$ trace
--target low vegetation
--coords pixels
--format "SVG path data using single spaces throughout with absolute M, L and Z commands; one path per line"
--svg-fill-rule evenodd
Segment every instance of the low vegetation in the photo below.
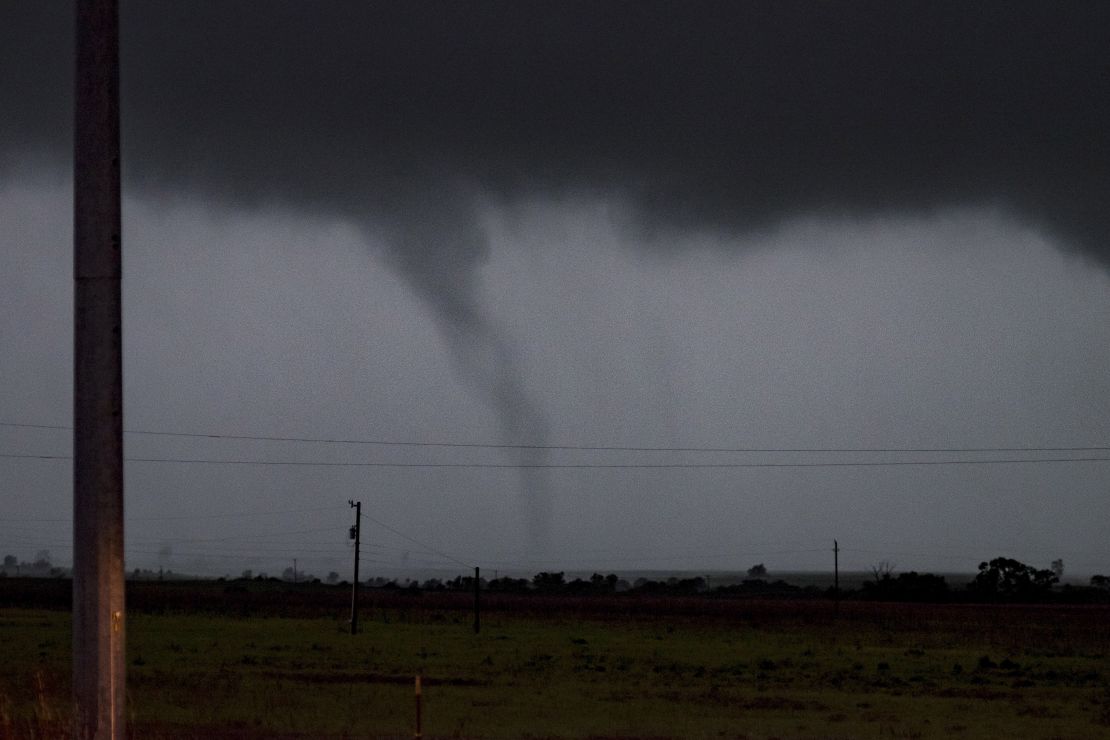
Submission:
M 142 583 L 129 591 L 128 660 L 128 718 L 135 737 L 411 737 L 414 718 L 413 678 L 424 677 L 425 737 L 717 737 L 778 738 L 881 737 L 1090 737 L 1110 734 L 1110 631 L 1110 607 L 1024 604 L 946 605 L 846 601 L 708 598 L 673 594 L 607 595 L 489 594 L 480 634 L 472 632 L 469 599 L 461 592 L 406 593 L 406 589 L 371 589 L 362 605 L 362 631 L 352 637 L 338 586 L 254 582 Z M 69 617 L 64 608 L 15 608 L 10 603 L 15 579 L 7 579 L 0 616 L 0 737 L 64 736 L 69 710 Z

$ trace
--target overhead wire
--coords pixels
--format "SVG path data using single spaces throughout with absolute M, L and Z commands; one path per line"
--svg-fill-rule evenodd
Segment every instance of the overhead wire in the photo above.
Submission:
M 819 549 L 798 549 L 788 550 L 710 553 L 693 553 L 677 555 L 641 556 L 622 558 L 599 558 L 595 561 L 558 559 L 512 560 L 483 560 L 484 563 L 502 566 L 517 566 L 524 569 L 539 565 L 557 563 L 560 568 L 576 563 L 589 563 L 589 567 L 600 567 L 607 564 L 625 562 L 645 563 L 658 562 L 670 562 L 701 558 L 715 558 L 761 557 L 775 555 L 815 553 L 828 552 L 830 548 Z
M 126 522 L 166 521 L 179 520 L 215 519 L 266 516 L 293 513 L 310 513 L 346 509 L 346 506 L 332 506 L 328 507 L 322 507 L 274 510 L 257 509 L 253 511 L 228 512 L 216 514 L 177 515 L 144 517 L 138 517 L 126 515 Z M 72 516 L 67 517 L 43 518 L 9 518 L 5 517 L 4 522 L 36 523 L 67 523 L 72 522 Z
M 387 530 L 400 537 L 424 548 L 434 554 L 461 565 L 468 567 L 473 567 L 469 563 L 437 549 L 415 538 L 410 536 L 390 525 L 373 517 L 362 511 L 361 517 Z
M 127 429 L 126 434 L 208 439 L 216 439 L 380 446 L 500 449 L 568 451 L 663 452 L 750 453 L 992 453 L 1015 452 L 1081 452 L 1110 451 L 1110 445 L 1068 446 L 886 447 L 788 447 L 662 446 L 587 445 L 396 440 L 322 437 L 282 436 L 182 432 L 157 430 Z M 72 426 L 7 422 L 0 422 L 1 427 L 61 430 L 72 430 Z
M 206 458 L 128 457 L 124 462 L 253 466 L 353 467 L 358 468 L 539 469 L 729 469 L 796 468 L 879 467 L 915 466 L 951 466 L 1017 464 L 1074 463 L 1110 462 L 1110 457 L 1073 457 L 946 460 L 854 461 L 799 462 L 687 463 L 510 463 L 355 461 L 340 462 L 332 461 L 213 459 Z M 51 460 L 72 460 L 72 456 L 22 453 L 0 453 L 0 458 Z
M 712 469 L 878 467 L 995 465 L 1110 462 L 1110 456 L 1072 456 L 956 459 L 744 462 L 647 462 L 531 463 L 396 461 L 346 461 L 223 459 L 196 457 L 130 457 L 125 460 L 132 463 L 200 464 L 211 465 L 388 468 L 564 469 Z M 648 447 L 644 446 L 503 444 L 471 442 L 452 442 L 219 434 L 145 430 L 125 430 L 128 434 L 211 439 L 416 447 L 578 451 L 698 453 L 835 454 L 845 453 L 868 454 L 965 454 L 1055 452 L 1093 452 L 1110 450 L 1108 446 L 1007 447 L 783 447 Z M 274 510 L 259 510 L 197 515 L 175 515 L 144 517 L 127 517 L 128 522 L 213 519 L 307 513 L 340 509 L 344 506 Z M 144 544 L 221 542 L 261 538 L 260 545 L 280 543 L 266 543 L 265 538 L 338 530 L 331 527 L 326 529 L 252 534 L 215 538 L 185 538 L 149 540 Z M 466 561 L 437 549 L 367 514 L 362 514 L 367 520 L 424 549 L 415 554 L 442 558 L 454 564 L 471 567 Z M 673 555 L 622 559 L 649 562 L 704 557 L 708 558 L 817 552 L 823 550 L 787 550 L 770 552 Z M 18 459 L 71 460 L 73 456 L 20 453 L 0 453 L 0 458 Z M 1 427 L 70 430 L 70 426 L 6 422 L 0 422 Z M 6 521 L 28 523 L 72 522 L 70 518 L 6 519 Z M 528 561 L 491 560 L 486 562 L 524 566 Z M 311 543 L 287 543 L 297 552 L 310 552 L 299 546 Z M 242 553 L 257 552 L 261 548 L 245 548 Z M 367 543 L 367 547 L 381 549 L 380 545 Z M 858 549 L 854 552 L 875 552 Z

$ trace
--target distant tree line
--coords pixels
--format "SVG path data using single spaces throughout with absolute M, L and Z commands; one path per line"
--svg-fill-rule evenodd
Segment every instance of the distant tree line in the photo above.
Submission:
M 1092 576 L 1087 587 L 1070 584 L 1059 585 L 1063 570 L 1063 560 L 1055 560 L 1049 569 L 1038 569 L 1012 558 L 998 557 L 979 564 L 978 572 L 972 581 L 963 588 L 951 588 L 944 577 L 928 573 L 906 572 L 894 576 L 891 568 L 877 567 L 873 569 L 874 579 L 864 583 L 858 594 L 859 599 L 913 602 L 974 602 L 1035 603 L 1055 602 L 1072 603 L 1110 603 L 1110 577 L 1099 575 Z
M 802 598 L 838 598 L 858 600 L 943 603 L 948 602 L 1034 603 L 1039 602 L 1074 603 L 1110 603 L 1110 576 L 1094 575 L 1087 586 L 1059 585 L 1064 563 L 1058 560 L 1048 569 L 1038 569 L 1011 558 L 998 557 L 981 563 L 977 574 L 969 583 L 956 587 L 949 584 L 944 576 L 913 571 L 895 574 L 893 566 L 883 563 L 871 569 L 873 577 L 857 589 L 843 589 L 838 593 L 832 588 L 795 585 L 780 579 L 770 580 L 762 578 L 768 571 L 762 563 L 749 569 L 747 578 L 739 583 L 713 586 L 703 577 L 656 579 L 638 578 L 631 582 L 615 574 L 595 573 L 588 578 L 567 579 L 565 572 L 539 572 L 530 579 L 506 577 L 478 581 L 482 590 L 502 593 L 583 596 L 614 594 L 673 596 Z M 368 579 L 367 586 L 414 591 L 472 591 L 473 576 L 458 576 L 453 579 L 399 582 L 382 578 Z
M 0 570 L 0 576 L 57 577 L 69 576 L 69 569 L 53 566 L 49 550 L 39 550 L 32 561 L 21 560 L 14 555 L 8 554 L 4 556 Z
M 816 586 L 801 587 L 778 580 L 770 582 L 762 579 L 746 579 L 740 584 L 711 587 L 708 580 L 703 577 L 679 578 L 675 577 L 659 580 L 638 578 L 631 582 L 612 573 L 605 575 L 596 572 L 588 578 L 567 579 L 564 571 L 536 573 L 531 579 L 506 577 L 491 579 L 479 578 L 479 588 L 484 591 L 500 593 L 570 596 L 594 596 L 614 594 L 682 596 L 777 595 L 807 595 L 818 598 L 824 591 Z M 369 578 L 365 583 L 368 587 L 419 592 L 473 591 L 474 576 L 458 576 L 447 580 L 434 578 L 423 581 L 407 580 L 401 581 L 382 578 Z M 344 581 L 339 585 L 350 585 Z
M 1008 557 L 997 557 L 979 564 L 978 572 L 969 583 L 954 587 L 942 575 L 912 571 L 895 574 L 893 565 L 885 561 L 870 568 L 872 577 L 857 589 L 840 589 L 795 585 L 780 579 L 767 580 L 768 568 L 761 562 L 747 570 L 748 577 L 739 583 L 712 585 L 706 577 L 625 580 L 616 574 L 593 573 L 590 577 L 568 580 L 564 571 L 536 573 L 531 579 L 507 577 L 479 580 L 480 589 L 487 592 L 585 597 L 616 594 L 670 596 L 797 598 L 838 598 L 864 601 L 999 603 L 1110 603 L 1110 576 L 1094 575 L 1085 586 L 1059 583 L 1064 569 L 1063 560 L 1054 560 L 1049 569 L 1039 569 Z M 410 592 L 471 592 L 475 586 L 473 576 L 459 576 L 451 579 L 403 580 L 373 577 L 364 581 L 367 587 Z M 67 577 L 70 571 L 52 565 L 49 551 L 41 550 L 30 563 L 7 554 L 0 569 L 0 577 Z M 350 584 L 333 571 L 323 580 L 309 573 L 295 573 L 288 567 L 280 579 L 246 569 L 238 579 L 224 578 L 216 580 L 283 582 L 297 581 L 307 585 L 327 584 L 348 588 Z M 186 577 L 169 571 L 137 569 L 128 576 L 135 580 L 179 580 Z

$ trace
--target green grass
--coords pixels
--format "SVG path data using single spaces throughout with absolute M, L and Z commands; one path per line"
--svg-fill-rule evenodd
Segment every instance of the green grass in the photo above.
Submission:
M 908 627 L 862 619 L 816 624 L 778 620 L 761 624 L 660 617 L 618 622 L 488 615 L 478 636 L 461 613 L 431 611 L 405 617 L 391 609 L 387 623 L 380 611 L 365 615 L 362 634 L 351 636 L 337 619 L 244 619 L 198 615 L 132 615 L 128 627 L 128 721 L 137 737 L 210 736 L 235 732 L 242 736 L 411 736 L 414 710 L 413 675 L 424 676 L 425 737 L 830 737 L 1085 738 L 1110 735 L 1109 637 L 1105 630 L 961 624 L 957 619 Z M 66 727 L 69 697 L 69 617 L 63 612 L 0 609 L 0 736 L 29 737 Z

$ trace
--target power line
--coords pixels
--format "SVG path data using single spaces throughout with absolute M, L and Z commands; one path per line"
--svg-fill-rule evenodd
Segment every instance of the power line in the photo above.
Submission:
M 787 550 L 711 553 L 692 553 L 679 555 L 635 556 L 620 558 L 598 558 L 594 560 L 550 558 L 542 560 L 487 560 L 482 562 L 502 566 L 514 566 L 520 569 L 526 569 L 546 564 L 557 563 L 563 566 L 589 563 L 594 568 L 616 563 L 649 563 L 665 561 L 681 561 L 700 558 L 718 559 L 723 558 L 758 557 L 792 554 L 821 553 L 827 552 L 827 547 L 818 549 L 799 549 Z
M 128 538 L 127 544 L 132 546 L 155 547 L 170 547 L 175 551 L 178 546 L 188 547 L 195 544 L 201 544 L 207 547 L 209 542 L 219 544 L 221 549 L 232 551 L 246 551 L 277 548 L 287 550 L 306 549 L 350 550 L 345 541 L 338 538 L 329 542 L 303 541 L 291 541 L 283 538 L 277 539 L 256 539 L 239 542 L 231 540 L 203 538 L 159 539 L 134 539 Z
M 277 510 L 267 511 L 263 510 L 232 512 L 217 514 L 160 516 L 150 517 L 138 517 L 126 516 L 126 522 L 165 521 L 176 520 L 215 519 L 245 517 L 252 517 L 293 513 L 307 513 L 337 510 L 342 507 L 323 507 Z M 64 523 L 72 521 L 72 517 L 58 518 L 9 518 L 5 517 L 4 522 L 23 522 Z
M 334 527 L 277 532 L 270 532 L 239 534 L 224 537 L 210 538 L 161 538 L 152 542 L 172 544 L 177 543 L 217 542 L 254 540 L 260 538 L 267 538 L 312 533 L 345 531 L 345 527 Z
M 296 555 L 300 554 L 313 555 L 326 555 L 335 558 L 344 558 L 349 554 L 346 550 L 303 548 L 294 547 L 268 548 L 257 548 L 226 549 L 195 551 L 179 551 L 175 549 L 172 553 L 165 554 L 157 551 L 134 549 L 128 549 L 132 552 L 141 552 L 157 554 L 162 554 L 169 558 L 188 556 L 217 555 L 224 556 L 245 555 Z
M 202 560 L 207 558 L 229 560 L 260 561 L 272 562 L 282 560 L 289 554 L 297 555 L 298 551 L 292 551 L 287 553 L 242 554 L 211 552 L 186 552 L 175 554 L 173 558 L 182 559 L 189 558 Z M 331 556 L 323 555 L 314 555 L 311 559 L 315 561 L 336 562 L 345 557 L 346 553 L 337 553 Z M 144 551 L 127 548 L 126 553 L 130 555 L 158 555 L 153 551 Z M 365 561 L 385 564 L 386 561 L 375 560 L 363 557 Z M 190 564 L 178 562 L 177 567 Z
M 181 515 L 150 517 L 128 517 L 128 521 L 158 521 L 204 519 L 215 519 L 264 516 L 294 513 L 311 513 L 337 510 L 341 507 L 332 506 L 326 507 L 274 510 L 268 511 L 262 510 L 238 512 L 231 512 L 219 514 L 193 515 Z
M 217 537 L 195 538 L 181 538 L 169 537 L 148 539 L 144 538 L 135 540 L 129 539 L 129 543 L 148 546 L 155 545 L 169 545 L 204 543 L 222 543 L 227 542 L 240 543 L 249 549 L 253 546 L 280 546 L 296 549 L 302 545 L 310 547 L 324 545 L 331 545 L 345 541 L 338 539 L 334 542 L 325 542 L 285 540 L 276 542 L 267 541 L 275 537 L 286 537 L 292 535 L 326 532 L 346 532 L 346 527 L 330 527 L 321 529 L 310 529 L 276 532 L 258 532 Z M 21 528 L 23 534 L 16 536 L 24 539 L 35 536 Z M 6 523 L 0 522 L 0 529 Z
M 455 462 L 354 462 L 180 458 L 132 457 L 124 460 L 133 463 L 202 464 L 211 465 L 393 468 L 548 469 L 700 469 L 786 468 L 880 467 L 1068 463 L 1110 462 L 1110 457 L 1007 458 L 1003 459 L 951 460 L 805 462 L 719 463 L 477 463 Z M 0 458 L 55 460 L 71 460 L 72 456 L 17 453 L 0 453 Z
M 821 553 L 827 552 L 827 548 L 810 549 L 756 550 L 710 553 L 706 552 L 602 559 L 592 560 L 551 558 L 546 560 L 532 559 L 503 560 L 499 559 L 481 560 L 490 566 L 528 570 L 546 567 L 586 567 L 600 569 L 632 563 L 643 564 L 639 569 L 651 563 L 695 559 L 709 559 L 774 556 L 779 555 Z M 292 547 L 284 548 L 253 548 L 241 550 L 220 549 L 199 551 L 175 550 L 168 554 L 163 551 L 143 548 L 143 543 L 125 545 L 126 555 L 166 556 L 171 560 L 212 558 L 236 560 L 275 560 L 287 555 L 304 554 L 324 561 L 341 559 L 347 553 L 336 549 L 323 550 Z M 977 562 L 985 560 L 981 553 L 928 552 L 861 548 L 841 548 L 842 553 L 881 555 L 903 555 L 938 560 Z M 53 550 L 72 551 L 72 543 L 17 539 L 7 540 L 7 544 Z M 422 567 L 452 564 L 470 568 L 469 564 L 438 551 L 433 552 L 442 558 L 437 560 L 418 559 L 416 563 L 406 563 Z M 1070 554 L 1080 559 L 1072 563 L 1088 566 L 1103 565 L 1103 560 L 1089 560 L 1095 553 L 1064 550 L 1063 554 Z M 363 561 L 403 568 L 407 564 L 395 558 L 388 560 L 362 556 Z M 387 525 L 376 523 L 411 541 L 416 540 Z M 385 557 L 385 553 L 375 551 L 374 556 Z M 987 549 L 1014 549 L 989 547 Z
M 992 453 L 1015 452 L 1081 452 L 1110 451 L 1110 446 L 1070 446 L 952 447 L 806 447 L 786 448 L 703 446 L 676 447 L 502 443 L 431 441 L 252 435 L 243 435 L 145 430 L 125 430 L 126 434 L 190 438 L 314 443 L 379 446 L 500 449 L 570 451 L 733 453 Z M 0 422 L 1 427 L 71 430 L 71 426 L 4 422 Z
M 389 525 L 362 512 L 361 516 L 379 526 L 407 540 L 424 548 L 428 551 L 436 555 L 468 568 L 473 566 L 472 565 L 439 550 L 423 542 L 404 533 Z

